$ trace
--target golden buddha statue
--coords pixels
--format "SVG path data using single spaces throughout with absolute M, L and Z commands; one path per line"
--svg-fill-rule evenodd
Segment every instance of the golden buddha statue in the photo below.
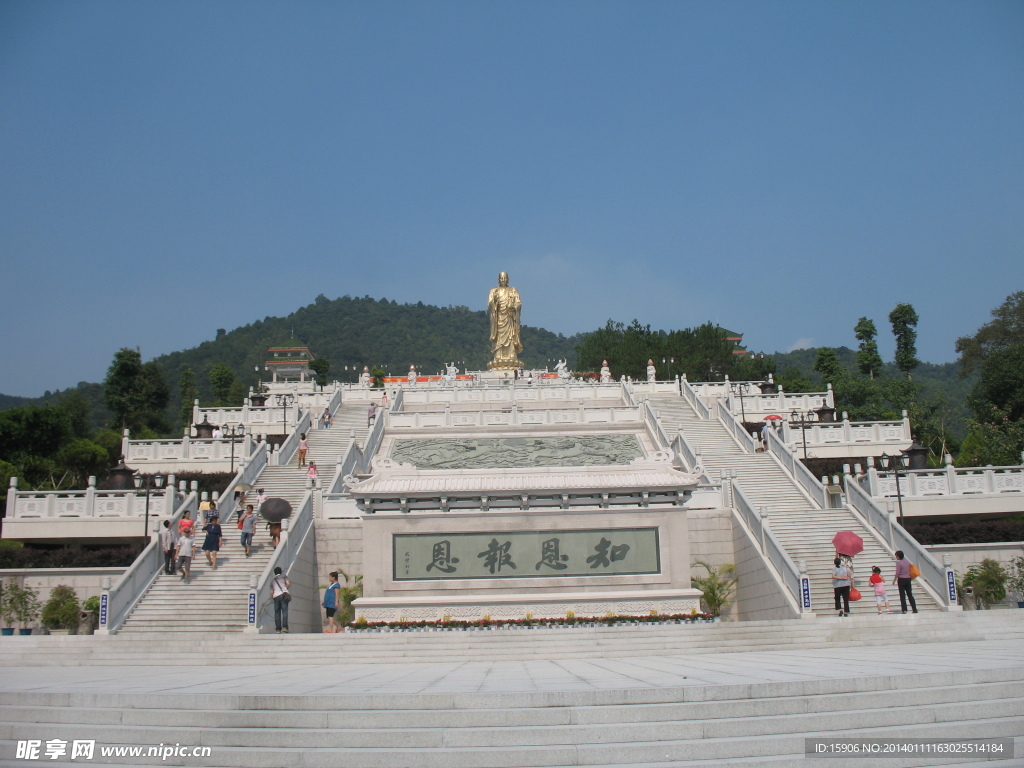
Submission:
M 522 364 L 518 358 L 523 349 L 520 337 L 520 318 L 521 300 L 517 289 L 508 285 L 508 274 L 502 271 L 499 275 L 499 285 L 490 291 L 488 299 L 488 311 L 490 319 L 490 339 L 492 347 L 493 359 L 488 365 L 489 370 L 508 370 L 521 368 Z

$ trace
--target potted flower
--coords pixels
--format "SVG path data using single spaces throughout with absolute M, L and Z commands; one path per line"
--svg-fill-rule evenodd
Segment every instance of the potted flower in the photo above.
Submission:
M 98 595 L 93 595 L 84 601 L 81 612 L 79 630 L 81 634 L 94 634 L 98 623 L 98 618 L 100 606 L 100 599 Z
M 9 588 L 14 618 L 17 623 L 22 624 L 18 634 L 25 635 L 31 635 L 32 629 L 26 625 L 35 622 L 40 616 L 41 606 L 37 591 L 31 587 L 11 583 Z
M 51 634 L 69 634 L 78 628 L 80 616 L 80 608 L 77 594 L 73 588 L 65 585 L 58 585 L 51 590 L 49 598 L 43 607 L 41 616 L 43 624 L 50 630 Z
M 691 586 L 704 592 L 701 599 L 707 613 L 716 619 L 721 615 L 722 610 L 730 604 L 736 588 L 737 578 L 734 564 L 725 564 L 718 566 L 713 566 L 703 561 L 696 561 L 695 564 L 707 570 L 707 575 L 702 577 L 691 577 Z

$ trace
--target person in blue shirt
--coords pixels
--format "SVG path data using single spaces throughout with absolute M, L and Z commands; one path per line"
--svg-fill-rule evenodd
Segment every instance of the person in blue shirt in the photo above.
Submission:
M 340 606 L 340 585 L 338 581 L 338 571 L 329 573 L 330 583 L 326 591 L 322 605 L 325 610 L 326 616 L 328 620 L 328 626 L 324 633 L 335 633 L 341 631 L 340 627 L 337 623 L 335 618 L 336 612 Z

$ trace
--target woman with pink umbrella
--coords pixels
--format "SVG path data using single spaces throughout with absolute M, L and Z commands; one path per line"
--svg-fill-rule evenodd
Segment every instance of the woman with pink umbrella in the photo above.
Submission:
M 850 531 L 844 531 L 836 534 L 832 541 L 836 550 L 832 574 L 835 602 L 835 608 L 840 616 L 848 616 L 850 593 L 854 585 L 854 578 L 851 558 L 863 550 L 863 538 Z

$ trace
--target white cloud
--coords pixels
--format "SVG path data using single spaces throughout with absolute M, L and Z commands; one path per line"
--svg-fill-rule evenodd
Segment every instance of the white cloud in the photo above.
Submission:
M 791 352 L 800 349 L 813 348 L 815 339 L 811 338 L 799 338 L 790 346 L 787 352 Z

